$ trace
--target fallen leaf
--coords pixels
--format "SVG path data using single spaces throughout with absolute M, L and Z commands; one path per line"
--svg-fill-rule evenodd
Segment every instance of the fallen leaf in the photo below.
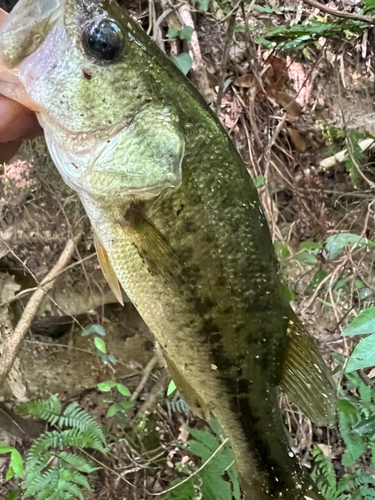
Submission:
M 283 108 L 288 115 L 292 117 L 298 117 L 300 116 L 302 112 L 300 104 L 296 101 L 294 97 L 291 96 L 287 93 L 282 91 L 278 91 L 276 95 L 275 99 L 278 104 L 283 107 Z
M 298 131 L 294 129 L 287 127 L 287 131 L 290 138 L 293 144 L 299 151 L 304 152 L 306 149 L 306 140 L 304 136 Z
M 250 74 L 245 74 L 236 79 L 234 82 L 235 85 L 244 88 L 249 88 L 253 87 L 254 83 L 254 75 Z

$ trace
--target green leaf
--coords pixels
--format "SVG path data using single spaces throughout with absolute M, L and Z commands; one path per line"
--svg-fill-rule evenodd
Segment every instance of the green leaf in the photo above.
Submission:
M 176 386 L 173 380 L 171 381 L 170 382 L 168 386 L 167 392 L 167 396 L 169 396 L 176 390 Z
M 373 248 L 375 245 L 375 243 L 371 241 L 366 238 L 362 238 L 358 235 L 349 233 L 338 233 L 340 234 L 330 236 L 325 242 L 325 246 L 330 255 L 329 257 L 331 260 L 336 258 L 342 252 L 344 248 L 349 248 L 358 242 L 357 247 L 366 247 Z
M 361 420 L 357 425 L 353 426 L 353 430 L 362 436 L 366 434 L 371 434 L 372 436 L 375 432 L 375 416 Z
M 3 454 L 12 452 L 14 449 L 15 448 L 5 445 L 0 445 L 0 454 Z
M 347 448 L 343 457 L 342 463 L 347 466 L 351 465 L 365 452 L 366 448 L 362 438 L 359 434 L 353 432 L 353 427 L 357 422 L 358 420 L 356 407 L 346 400 L 338 400 L 338 409 L 340 428 L 341 433 Z
M 105 343 L 101 338 L 97 337 L 95 337 L 94 342 L 97 349 L 104 354 L 106 354 L 106 347 Z
M 11 453 L 11 460 L 10 465 L 11 467 L 14 471 L 17 476 L 21 478 L 23 477 L 23 462 L 22 458 L 20 454 L 17 450 L 13 449 Z
M 368 337 L 360 341 L 360 342 L 355 348 L 352 354 L 349 359 L 348 363 L 346 367 L 346 372 L 351 372 L 357 370 L 375 366 L 375 334 L 373 334 Z
M 181 40 L 185 40 L 190 41 L 193 33 L 195 29 L 190 26 L 184 26 L 179 32 L 178 36 Z
M 347 336 L 351 336 L 375 333 L 375 306 L 371 307 L 360 312 L 360 313 L 342 333 L 342 335 Z
M 192 67 L 193 62 L 189 54 L 185 53 L 184 53 L 173 59 L 172 60 L 175 64 L 182 72 L 185 76 L 189 72 Z
M 259 175 L 253 180 L 254 184 L 257 189 L 261 188 L 265 183 L 265 179 L 263 175 Z
M 178 37 L 182 40 L 186 40 L 190 41 L 194 30 L 195 29 L 190 26 L 183 26 L 182 30 L 177 30 L 173 28 L 169 28 L 168 33 L 168 37 L 170 38 L 174 38 Z
M 275 241 L 275 249 L 279 259 L 287 259 L 290 255 L 290 251 L 288 245 L 284 243 L 278 242 L 280 241 Z
M 179 31 L 171 27 L 169 27 L 168 32 L 168 37 L 171 38 L 176 38 L 178 35 Z
M 294 255 L 293 259 L 303 263 L 312 264 L 316 264 L 318 261 L 316 257 L 311 252 L 307 250 L 303 250 L 302 252 L 298 252 L 298 253 Z
M 325 270 L 321 268 L 315 273 L 306 290 L 308 294 L 312 294 L 321 282 L 327 275 L 326 271 Z
M 103 392 L 109 392 L 113 387 L 117 386 L 117 383 L 113 381 L 109 380 L 101 383 L 99 383 L 97 385 L 98 389 L 102 391 Z
M 113 354 L 109 354 L 107 357 L 108 360 L 111 364 L 116 365 L 117 363 L 117 361 L 114 355 Z
M 259 5 L 255 5 L 254 8 L 259 12 L 271 14 L 269 13 L 273 13 L 273 9 L 269 6 L 267 5 L 263 6 Z
M 131 393 L 127 387 L 123 385 L 118 383 L 117 386 L 118 391 L 124 396 L 131 396 Z
M 13 490 L 15 491 L 10 492 L 8 496 L 4 499 L 7 500 L 15 500 L 19 492 L 18 490 Z
M 135 406 L 135 403 L 130 401 L 121 401 L 120 404 L 124 409 L 129 409 Z
M 111 405 L 107 412 L 106 417 L 109 418 L 114 416 L 117 412 L 117 408 L 116 404 L 112 404 L 114 405 Z
M 6 476 L 6 480 L 8 481 L 15 476 L 15 472 L 12 468 L 8 468 L 10 469 L 8 470 Z
M 195 4 L 196 2 L 199 6 L 199 9 L 205 12 L 208 10 L 208 5 L 209 7 L 210 0 L 195 0 Z
M 96 334 L 103 336 L 105 336 L 106 335 L 105 330 L 102 326 L 98 324 L 94 324 L 83 330 L 83 331 L 81 334 L 81 336 L 87 336 L 93 333 Z
M 302 249 L 312 251 L 318 251 L 322 249 L 322 244 L 323 243 L 310 241 L 306 241 L 301 243 L 299 248 Z

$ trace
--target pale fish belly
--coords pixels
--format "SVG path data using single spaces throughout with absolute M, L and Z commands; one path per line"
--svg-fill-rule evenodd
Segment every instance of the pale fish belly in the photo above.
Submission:
M 116 220 L 120 220 L 124 212 L 123 206 L 112 207 L 111 211 L 101 208 L 98 203 L 84 193 L 80 193 L 80 197 L 97 235 L 106 250 L 115 272 L 124 290 L 154 335 L 169 359 L 173 362 L 187 382 L 205 403 L 219 421 L 232 445 L 240 475 L 252 478 L 252 484 L 255 490 L 260 491 L 264 490 L 266 479 L 262 472 L 257 469 L 255 460 L 247 445 L 245 436 L 235 414 L 231 409 L 230 398 L 217 370 L 208 347 L 203 345 L 197 335 L 203 324 L 202 319 L 192 315 L 187 305 L 177 292 L 167 287 L 156 277 L 150 275 L 136 248 L 131 243 Z M 194 407 L 194 402 L 187 401 Z

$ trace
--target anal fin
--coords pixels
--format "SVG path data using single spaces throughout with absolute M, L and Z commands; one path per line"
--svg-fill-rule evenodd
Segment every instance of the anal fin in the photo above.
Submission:
M 333 424 L 336 418 L 336 391 L 330 371 L 324 362 L 312 337 L 308 334 L 303 326 L 291 310 L 288 332 L 289 344 L 286 358 L 284 362 L 282 380 L 280 387 L 301 410 L 310 419 L 318 425 L 329 425 Z
M 107 281 L 112 291 L 117 299 L 121 305 L 124 305 L 120 284 L 118 280 L 114 270 L 111 264 L 107 253 L 104 247 L 97 236 L 94 231 L 94 242 L 100 266 L 102 270 L 103 274 Z

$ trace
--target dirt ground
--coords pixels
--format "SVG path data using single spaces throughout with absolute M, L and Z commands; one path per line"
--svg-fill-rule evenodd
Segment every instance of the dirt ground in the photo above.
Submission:
M 167 31 L 181 21 L 181 13 L 172 1 L 138 1 L 122 3 L 170 56 L 188 51 L 194 64 L 188 75 L 215 110 L 220 92 L 219 116 L 245 161 L 250 173 L 259 183 L 259 192 L 274 240 L 292 304 L 318 342 L 327 363 L 335 368 L 334 352 L 347 357 L 352 352 L 353 342 L 341 336 L 341 330 L 360 310 L 372 304 L 371 293 L 375 289 L 372 254 L 343 254 L 333 261 L 320 251 L 313 262 L 298 257 L 303 242 L 323 242 L 338 231 L 359 234 L 374 239 L 373 195 L 375 178 L 372 167 L 373 151 L 370 146 L 360 157 L 361 173 L 356 176 L 344 162 L 333 161 L 333 155 L 345 149 L 345 135 L 358 143 L 375 134 L 374 28 L 330 39 L 326 37 L 297 50 L 283 50 L 285 39 L 272 48 L 256 41 L 256 30 L 325 15 L 300 2 L 258 2 L 262 6 L 271 4 L 271 12 L 260 9 L 249 13 L 247 20 L 254 31 L 244 29 L 243 10 L 239 9 L 235 17 L 236 29 L 232 39 L 227 37 L 230 8 L 214 1 L 207 13 L 192 11 L 191 18 L 198 36 L 197 45 L 186 40 L 168 41 Z M 76 400 L 95 417 L 107 425 L 115 437 L 112 447 L 113 455 L 108 465 L 115 473 L 105 469 L 97 474 L 94 485 L 95 499 L 148 499 L 165 488 L 176 475 L 172 464 L 184 454 L 176 440 L 184 439 L 181 424 L 203 425 L 190 414 L 167 407 L 166 391 L 170 378 L 154 350 L 153 337 L 129 300 L 123 307 L 118 304 L 102 275 L 96 256 L 90 225 L 76 194 L 63 183 L 48 154 L 44 139 L 25 142 L 16 158 L 0 167 L 0 318 L 7 329 L 15 328 L 34 289 L 54 265 L 72 234 L 82 233 L 72 258 L 37 312 L 23 342 L 15 365 L 7 381 L 0 390 L 0 440 L 27 449 L 33 433 L 29 430 L 15 431 L 6 412 L 22 402 L 55 394 L 66 402 Z M 282 405 L 294 448 L 306 466 L 311 467 L 310 453 L 313 443 L 330 444 L 337 474 L 342 474 L 341 457 L 344 445 L 337 431 L 314 426 L 282 396 Z M 136 402 L 121 425 L 113 418 L 105 418 L 109 403 L 96 387 L 98 383 L 110 379 L 123 382 L 132 392 L 138 387 L 147 366 L 153 366 Z M 93 335 L 82 335 L 90 325 L 103 325 L 107 352 L 116 358 L 116 365 L 99 355 L 93 343 Z M 4 481 L 8 462 L 0 457 L 0 496 L 4 497 L 10 486 Z M 131 424 L 138 412 L 149 420 L 136 436 Z M 321 269 L 328 278 L 329 287 L 312 286 L 312 279 Z M 354 286 L 359 279 L 370 292 L 362 296 Z M 334 289 L 338 278 L 345 279 L 345 288 Z M 9 11 L 11 2 L 1 0 L 0 6 Z M 124 473 L 135 489 L 117 476 Z M 337 383 L 345 382 L 341 373 L 336 375 Z M 278 12 L 278 4 L 287 9 Z

